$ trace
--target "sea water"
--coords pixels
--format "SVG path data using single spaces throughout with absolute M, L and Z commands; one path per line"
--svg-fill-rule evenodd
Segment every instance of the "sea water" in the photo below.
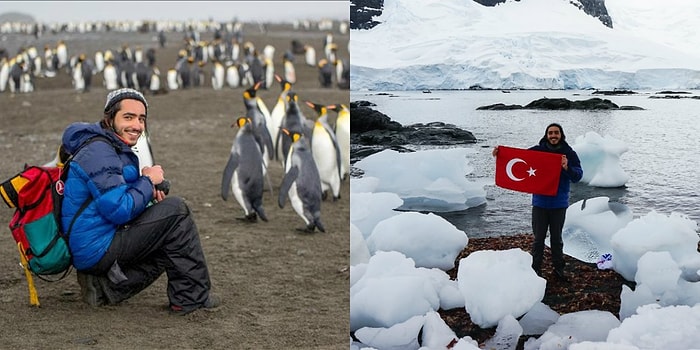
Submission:
M 375 109 L 404 125 L 437 121 L 453 124 L 473 133 L 478 140 L 475 144 L 459 146 L 478 150 L 468 161 L 476 168 L 472 174 L 465 174 L 469 181 L 486 181 L 487 204 L 463 211 L 439 214 L 472 237 L 487 237 L 531 233 L 531 195 L 502 189 L 493 185 L 495 161 L 490 153 L 495 145 L 504 145 L 525 148 L 535 145 L 543 135 L 547 125 L 554 122 L 562 124 L 568 142 L 573 145 L 577 136 L 593 131 L 603 136 L 609 135 L 627 144 L 630 148 L 620 159 L 622 168 L 631 178 L 623 188 L 600 188 L 579 184 L 571 185 L 570 204 L 582 199 L 605 196 L 611 200 L 628 206 L 636 218 L 654 210 L 665 215 L 679 211 L 697 222 L 700 218 L 700 170 L 698 153 L 700 149 L 700 99 L 687 98 L 671 99 L 650 98 L 659 95 L 656 91 L 639 91 L 635 94 L 606 96 L 594 95 L 589 91 L 530 90 L 526 91 L 493 91 L 371 92 L 351 91 L 351 101 L 366 100 L 376 104 Z M 476 108 L 497 103 L 525 105 L 542 97 L 581 100 L 597 97 L 608 99 L 620 106 L 639 106 L 645 110 L 557 111 L 527 110 L 487 111 Z M 687 97 L 700 95 L 697 90 L 677 95 Z

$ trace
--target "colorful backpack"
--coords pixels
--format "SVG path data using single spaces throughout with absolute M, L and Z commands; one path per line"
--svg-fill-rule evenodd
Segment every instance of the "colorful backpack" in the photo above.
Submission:
M 90 203 L 91 199 L 86 200 L 82 205 L 70 224 L 67 231 L 63 232 L 61 225 L 61 210 L 66 176 L 72 157 L 60 149 L 56 166 L 26 166 L 21 172 L 0 184 L 0 195 L 9 208 L 14 208 L 15 212 L 9 224 L 14 239 L 17 243 L 21 263 L 24 268 L 29 285 L 30 293 L 30 304 L 39 306 L 35 289 L 33 285 L 32 274 L 46 281 L 56 281 L 64 278 L 70 273 L 72 265 L 72 258 L 68 244 L 68 240 L 74 221 Z M 95 137 L 81 145 L 78 151 L 88 144 L 103 137 Z M 56 279 L 47 276 L 63 274 Z

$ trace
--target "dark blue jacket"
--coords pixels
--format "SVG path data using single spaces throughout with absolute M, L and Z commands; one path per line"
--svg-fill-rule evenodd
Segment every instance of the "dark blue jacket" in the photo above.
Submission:
M 563 154 L 566 155 L 568 162 L 568 170 L 561 169 L 561 173 L 559 181 L 557 195 L 551 196 L 533 194 L 532 201 L 533 206 L 542 208 L 551 209 L 567 208 L 569 205 L 569 200 L 570 182 L 576 183 L 581 180 L 583 173 L 579 159 L 576 153 L 565 141 L 561 141 L 561 146 L 557 149 L 552 149 L 547 146 L 548 142 L 546 138 L 541 138 L 539 144 L 530 148 L 532 150 Z
M 77 153 L 70 164 L 65 186 L 65 192 L 62 209 L 62 225 L 64 232 L 83 203 L 89 198 L 94 199 L 76 220 L 70 233 L 69 243 L 73 257 L 73 264 L 77 270 L 87 269 L 95 265 L 103 256 L 110 245 L 117 228 L 137 217 L 143 212 L 153 196 L 153 185 L 147 177 L 140 176 L 138 159 L 129 146 L 117 137 L 113 132 L 102 129 L 98 123 L 73 123 L 67 127 L 63 135 L 63 145 L 68 153 L 72 153 L 86 141 L 96 136 L 104 136 L 106 140 L 99 140 L 88 144 Z

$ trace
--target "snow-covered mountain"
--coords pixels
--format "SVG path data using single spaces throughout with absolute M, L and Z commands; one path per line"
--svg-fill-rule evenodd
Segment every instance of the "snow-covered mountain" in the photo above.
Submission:
M 602 19 L 586 13 L 569 0 L 510 0 L 491 7 L 467 0 L 384 0 L 380 15 L 372 19 L 380 23 L 368 30 L 352 30 L 351 35 L 351 90 L 411 90 L 434 89 L 615 89 L 700 89 L 700 0 L 641 1 L 637 0 L 606 0 L 604 4 L 612 26 L 607 27 Z

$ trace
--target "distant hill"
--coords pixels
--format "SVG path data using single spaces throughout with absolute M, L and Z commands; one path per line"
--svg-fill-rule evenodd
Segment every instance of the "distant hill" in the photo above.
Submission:
M 4 13 L 0 14 L 0 24 L 8 22 L 33 23 L 37 22 L 36 21 L 31 15 L 28 15 L 23 13 L 13 12 L 6 12 L 8 13 Z

